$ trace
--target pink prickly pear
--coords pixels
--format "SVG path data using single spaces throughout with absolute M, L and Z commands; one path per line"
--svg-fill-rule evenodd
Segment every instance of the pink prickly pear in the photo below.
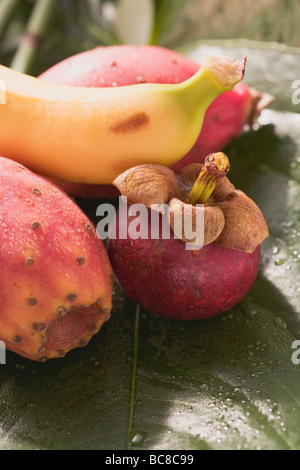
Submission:
M 74 86 L 102 87 L 121 86 L 147 82 L 152 83 L 180 83 L 192 76 L 199 69 L 200 65 L 179 53 L 162 47 L 146 45 L 141 46 L 129 45 L 98 47 L 92 50 L 81 53 L 66 59 L 50 68 L 39 76 L 42 80 Z M 192 149 L 176 164 L 171 168 L 176 172 L 188 164 L 196 162 L 202 162 L 209 153 L 216 152 L 223 148 L 242 131 L 245 124 L 252 125 L 262 109 L 270 103 L 272 97 L 266 93 L 259 92 L 240 81 L 232 91 L 220 95 L 209 107 L 205 116 L 202 129 L 196 142 Z M 114 197 L 118 194 L 115 189 L 110 186 L 98 185 L 87 185 L 64 182 L 58 182 L 60 186 L 72 195 L 90 198 L 97 197 Z
M 70 350 L 87 344 L 90 339 L 110 317 L 112 302 L 112 269 L 103 242 L 97 236 L 96 231 L 89 219 L 81 210 L 63 191 L 47 180 L 35 174 L 16 162 L 0 157 L 0 222 L 1 232 L 0 255 L 0 339 L 4 341 L 7 349 L 32 360 L 41 361 L 64 356 Z

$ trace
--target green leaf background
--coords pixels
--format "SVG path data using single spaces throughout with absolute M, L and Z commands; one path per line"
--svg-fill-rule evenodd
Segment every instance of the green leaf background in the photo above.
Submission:
M 252 197 L 263 211 L 270 230 L 270 238 L 263 242 L 261 268 L 256 282 L 248 295 L 238 306 L 215 318 L 196 322 L 173 321 L 141 310 L 124 296 L 120 288 L 115 286 L 112 317 L 86 347 L 72 351 L 64 358 L 39 364 L 7 351 L 6 365 L 0 365 L 0 449 L 56 449 L 60 450 L 83 449 L 123 450 L 127 449 L 212 450 L 300 450 L 300 366 L 292 362 L 293 342 L 300 338 L 300 106 L 292 103 L 292 82 L 300 79 L 300 50 L 273 41 L 261 42 L 248 39 L 199 40 L 179 48 L 180 52 L 201 63 L 204 54 L 227 55 L 248 58 L 245 82 L 276 97 L 269 109 L 264 111 L 254 129 L 246 130 L 225 148 L 231 162 L 231 181 Z M 92 216 L 99 201 L 89 202 L 81 200 L 79 204 Z M 67 56 L 73 47 L 70 35 L 63 53 Z M 43 56 L 37 63 L 37 69 L 45 66 Z M 10 57 L 10 45 L 6 42 L 6 58 Z M 15 24 L 15 30 L 22 31 L 20 24 Z M 48 42 L 44 47 L 54 51 Z M 54 55 L 49 54 L 48 61 L 54 60 Z

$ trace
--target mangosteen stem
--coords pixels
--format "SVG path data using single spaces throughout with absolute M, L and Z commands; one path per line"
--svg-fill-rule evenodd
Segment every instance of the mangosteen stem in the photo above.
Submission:
M 208 200 L 215 188 L 217 183 L 218 179 L 226 176 L 230 168 L 228 157 L 222 152 L 214 153 L 207 156 L 204 162 L 204 166 L 203 166 L 199 175 L 189 195 L 189 203 L 193 205 L 200 204 L 204 204 Z

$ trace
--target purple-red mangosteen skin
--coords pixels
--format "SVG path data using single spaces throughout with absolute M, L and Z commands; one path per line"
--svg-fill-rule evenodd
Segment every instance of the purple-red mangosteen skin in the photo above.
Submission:
M 260 245 L 252 254 L 223 247 L 214 243 L 205 246 L 199 250 L 187 250 L 184 242 L 171 236 L 171 239 L 131 239 L 128 235 L 126 240 L 118 238 L 118 221 L 117 223 L 117 236 L 113 239 L 109 239 L 108 246 L 109 257 L 117 279 L 127 296 L 147 310 L 155 314 L 175 319 L 186 320 L 197 320 L 213 317 L 228 310 L 240 302 L 250 290 L 258 274 L 261 257 Z M 128 216 L 128 226 L 133 218 Z M 149 232 L 150 230 L 150 215 L 149 217 Z

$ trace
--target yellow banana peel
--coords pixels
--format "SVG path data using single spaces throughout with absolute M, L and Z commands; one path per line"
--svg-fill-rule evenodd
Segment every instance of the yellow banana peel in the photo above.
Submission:
M 184 82 L 177 84 L 151 84 L 147 83 L 127 86 L 106 88 L 84 88 L 53 84 L 12 70 L 0 65 L 0 80 L 5 89 L 5 104 L 0 104 L 0 155 L 13 159 L 38 173 L 54 178 L 77 183 L 109 184 L 121 173 L 131 167 L 145 163 L 153 163 L 171 166 L 182 158 L 190 149 L 198 137 L 206 110 L 213 100 L 224 91 L 230 91 L 244 76 L 246 59 L 240 60 L 207 56 L 196 74 Z

